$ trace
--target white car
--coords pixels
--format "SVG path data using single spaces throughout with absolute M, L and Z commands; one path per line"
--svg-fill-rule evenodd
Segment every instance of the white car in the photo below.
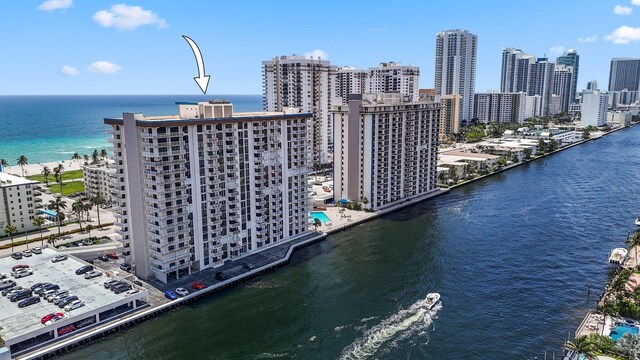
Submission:
M 175 291 L 176 294 L 182 297 L 189 295 L 189 291 L 184 288 L 176 288 Z
M 22 256 L 27 257 L 33 256 L 32 255 L 32 251 L 28 249 L 25 250 L 21 252 Z
M 5 273 L 1 273 L 0 271 L 0 280 L 7 278 L 9 276 Z
M 46 321 L 44 325 L 47 326 L 52 324 L 56 322 L 65 318 L 64 314 L 63 316 L 56 316 L 47 321 Z
M 35 254 L 42 254 L 42 249 L 40 247 L 36 247 L 32 249 L 32 253 Z
M 71 302 L 71 303 L 64 307 L 64 310 L 68 312 L 81 307 L 85 305 L 84 301 L 80 300 L 75 300 Z
M 133 289 L 128 291 L 125 293 L 125 296 L 129 296 L 137 293 L 140 291 L 137 289 Z
M 60 254 L 55 256 L 51 259 L 52 264 L 53 263 L 59 262 L 62 261 L 67 260 L 67 255 L 65 254 Z
M 15 278 L 20 278 L 31 275 L 33 274 L 33 270 L 32 270 L 29 268 L 25 268 L 21 269 L 12 274 Z
M 101 272 L 93 270 L 94 271 L 91 271 L 87 272 L 84 276 L 85 279 L 89 279 L 101 276 L 102 274 Z

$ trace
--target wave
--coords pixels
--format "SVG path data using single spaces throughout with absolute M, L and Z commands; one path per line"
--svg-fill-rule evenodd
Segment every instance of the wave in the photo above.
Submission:
M 384 345 L 388 342 L 393 346 L 397 346 L 398 342 L 414 335 L 428 337 L 427 331 L 426 331 L 436 317 L 437 312 L 442 308 L 441 302 L 428 311 L 422 306 L 425 299 L 420 299 L 409 307 L 400 311 L 384 320 L 379 324 L 373 327 L 343 350 L 339 360 L 359 360 L 366 359 L 376 354 L 380 349 Z

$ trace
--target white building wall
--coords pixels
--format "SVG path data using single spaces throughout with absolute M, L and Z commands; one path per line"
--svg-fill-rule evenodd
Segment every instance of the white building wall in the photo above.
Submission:
M 600 93 L 587 93 L 583 94 L 581 108 L 581 124 L 585 126 L 593 126 L 600 127 L 606 125 L 607 115 L 608 94 Z
M 19 233 L 32 230 L 37 228 L 32 223 L 36 216 L 37 207 L 40 200 L 34 187 L 38 182 L 24 179 L 24 178 L 11 175 L 4 173 L 0 173 L 0 236 L 5 235 L 4 230 L 5 225 L 13 225 Z

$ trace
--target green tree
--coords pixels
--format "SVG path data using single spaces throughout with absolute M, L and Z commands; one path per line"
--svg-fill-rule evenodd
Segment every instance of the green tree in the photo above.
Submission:
M 554 151 L 558 149 L 558 143 L 555 139 L 551 139 L 549 142 L 548 146 L 547 151 L 550 152 Z
M 90 159 L 88 155 L 85 154 L 83 155 L 84 165 L 88 165 L 89 163 L 89 159 Z
M 441 184 L 445 184 L 446 176 L 447 175 L 443 172 L 440 172 L 438 176 L 438 178 Z
M 586 129 L 583 129 L 582 138 L 582 140 L 586 140 L 590 139 L 591 135 L 590 134 L 590 130 L 588 128 L 584 128 Z
M 12 253 L 14 248 L 13 235 L 17 233 L 17 228 L 14 226 L 10 224 L 8 224 L 4 226 L 4 233 L 9 235 L 11 240 L 11 245 L 12 251 L 11 249 Z
M 106 200 L 99 194 L 96 195 L 90 198 L 90 203 L 96 207 L 98 223 L 98 226 L 101 227 L 100 216 L 100 206 L 105 204 Z
M 638 359 L 640 352 L 640 336 L 637 334 L 625 333 L 616 343 L 616 349 L 617 349 L 629 357 L 629 359 Z
M 524 156 L 524 160 L 529 160 L 531 158 L 532 152 L 531 148 L 525 148 L 523 151 Z
M 60 188 L 60 194 L 62 194 L 62 186 L 63 180 L 64 166 L 61 164 L 57 165 L 59 166 L 54 167 L 53 172 L 54 177 L 57 183 L 58 181 Z
M 57 235 L 55 234 L 50 234 L 48 237 L 47 243 L 52 246 L 55 247 L 55 244 L 57 239 Z
M 28 165 L 28 160 L 26 156 L 24 155 L 20 155 L 17 159 L 17 165 L 21 167 L 22 175 L 24 178 L 25 174 L 24 167 Z
M 56 219 L 55 219 L 58 224 L 58 235 L 60 235 L 60 230 L 62 223 L 62 222 L 65 218 L 64 213 L 63 215 L 62 210 L 66 209 L 67 205 L 64 200 L 63 202 L 61 195 L 54 198 L 54 199 L 49 201 L 48 208 L 50 210 L 55 210 L 57 215 L 56 214 Z
M 90 239 L 91 237 L 91 232 L 94 228 L 91 224 L 87 224 L 89 225 L 86 225 L 85 229 L 88 233 Z
M 49 185 L 48 181 L 50 174 L 51 176 L 51 171 L 49 167 L 45 165 L 42 168 L 41 174 L 42 174 L 45 180 L 45 182 L 47 186 Z
M 92 162 L 92 164 L 97 164 L 99 161 L 100 155 L 98 150 L 96 149 L 95 148 L 91 156 Z
M 0 159 L 0 165 L 2 168 L 3 173 L 6 167 L 7 168 L 9 165 L 6 159 Z
M 100 152 L 100 156 L 102 160 L 103 160 L 107 159 L 108 155 L 108 153 L 106 149 L 102 149 Z
M 590 360 L 597 360 L 595 353 L 595 345 L 591 342 L 587 336 L 578 336 L 573 342 L 569 341 L 565 344 L 565 348 L 573 351 L 584 356 L 585 359 Z
M 635 232 L 632 236 L 628 238 L 625 242 L 629 244 L 630 248 L 634 248 L 635 256 L 635 267 L 638 267 L 638 248 L 640 245 L 640 232 Z
M 547 151 L 547 145 L 545 141 L 541 138 L 539 138 L 537 146 L 537 149 L 536 154 L 539 156 L 545 154 Z
M 368 198 L 367 197 L 363 197 L 361 201 L 362 201 L 362 204 L 366 207 L 369 202 Z
M 43 226 L 45 222 L 44 218 L 40 217 L 41 216 L 37 216 L 33 219 L 32 223 L 34 227 L 35 226 L 38 227 L 40 232 L 41 238 L 41 245 L 44 246 L 43 233 L 42 234 L 43 229 L 42 226 Z
M 76 215 L 80 230 L 82 233 L 82 215 L 84 212 L 84 204 L 81 199 L 77 199 L 72 205 L 72 209 Z
M 315 217 L 313 224 L 314 227 L 316 231 L 317 231 L 317 230 L 322 224 L 320 219 L 316 218 Z
M 78 164 L 79 166 L 79 161 L 81 160 L 81 156 L 76 152 L 71 156 L 71 160 L 75 160 Z

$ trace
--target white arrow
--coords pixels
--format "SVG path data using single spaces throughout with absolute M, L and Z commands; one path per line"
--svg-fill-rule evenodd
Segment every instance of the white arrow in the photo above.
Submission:
M 198 76 L 193 78 L 200 88 L 204 95 L 206 93 L 210 77 L 209 75 L 205 75 L 205 71 L 203 58 L 199 48 L 195 42 L 190 38 L 184 35 L 182 36 L 187 42 L 191 48 L 194 54 L 196 61 L 198 69 Z

